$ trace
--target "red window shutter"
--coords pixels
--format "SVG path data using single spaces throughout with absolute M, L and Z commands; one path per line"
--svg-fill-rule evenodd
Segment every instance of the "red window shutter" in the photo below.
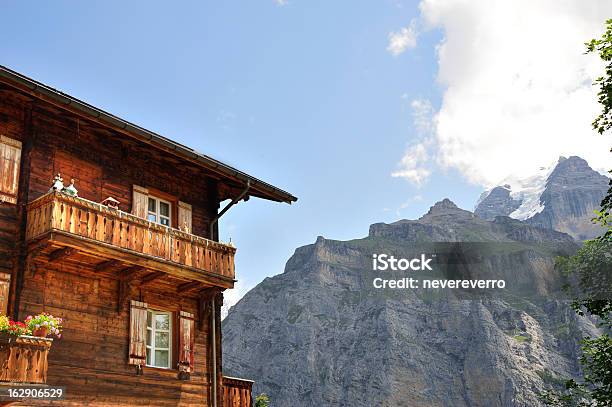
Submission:
M 0 202 L 7 202 L 15 204 L 17 200 L 18 182 L 22 142 L 0 135 Z
M 179 318 L 179 346 L 178 351 L 179 355 L 179 359 L 178 363 L 180 372 L 181 371 L 189 373 L 193 372 L 194 366 L 194 356 L 195 334 L 195 327 L 194 314 L 183 311 L 181 310 Z
M 142 366 L 146 364 L 146 345 L 147 323 L 147 303 L 131 300 L 130 321 L 130 336 L 129 355 L 128 362 L 129 364 Z

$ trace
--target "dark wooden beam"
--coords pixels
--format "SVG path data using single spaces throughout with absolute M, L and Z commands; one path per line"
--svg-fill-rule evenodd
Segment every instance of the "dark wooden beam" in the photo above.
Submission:
M 145 268 L 141 266 L 132 266 L 123 269 L 116 274 L 119 279 L 118 284 L 118 294 L 117 313 L 121 313 L 124 305 L 129 297 L 133 281 L 139 274 L 143 270 L 145 270 Z
M 177 292 L 180 293 L 188 292 L 189 291 L 202 286 L 202 283 L 198 281 L 190 281 L 192 282 L 188 282 L 178 285 L 177 288 Z
M 158 279 L 163 277 L 167 274 L 163 272 L 154 272 L 144 276 L 141 280 L 141 286 L 143 286 L 149 284 Z
M 71 247 L 65 247 L 67 248 L 58 249 L 49 254 L 49 261 L 52 262 L 58 261 L 66 258 L 78 252 L 77 251 L 77 250 Z
M 118 294 L 117 313 L 121 313 L 123 306 L 127 300 L 128 299 L 131 288 L 130 282 L 126 280 L 119 280 L 118 285 Z
M 101 263 L 100 263 L 95 266 L 95 271 L 98 272 L 102 272 L 107 271 L 121 264 L 121 261 L 114 259 L 112 260 L 105 261 Z
M 117 273 L 118 278 L 123 281 L 128 281 L 132 280 L 138 276 L 139 272 L 140 272 L 146 269 L 145 268 L 140 266 L 133 266 L 123 269 Z
M 209 318 L 212 307 L 211 306 L 211 300 L 218 292 L 218 288 L 213 287 L 209 287 L 199 291 L 198 296 L 198 321 L 200 329 L 204 329 L 205 321 Z

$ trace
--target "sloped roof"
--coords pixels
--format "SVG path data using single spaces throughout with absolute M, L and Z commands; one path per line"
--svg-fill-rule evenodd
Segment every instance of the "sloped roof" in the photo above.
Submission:
M 106 125 L 163 150 L 168 151 L 178 156 L 201 166 L 238 185 L 245 185 L 250 182 L 249 195 L 273 201 L 291 203 L 298 199 L 290 193 L 254 177 L 220 161 L 149 130 L 127 121 L 78 99 L 0 65 L 0 81 L 10 85 L 35 97 L 44 100 L 62 108 Z

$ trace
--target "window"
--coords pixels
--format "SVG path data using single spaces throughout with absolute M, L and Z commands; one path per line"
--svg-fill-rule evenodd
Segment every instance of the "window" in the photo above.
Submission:
M 147 310 L 147 329 L 146 352 L 146 366 L 165 368 L 170 368 L 172 355 L 171 350 L 172 343 L 171 342 L 172 323 L 171 312 L 166 312 Z
M 161 191 L 149 191 L 149 189 L 138 185 L 133 185 L 133 196 L 131 213 L 136 216 L 165 226 L 178 228 L 183 231 L 188 233 L 192 233 L 192 205 L 180 201 L 174 197 Z M 160 198 L 162 195 L 165 199 Z
M 131 299 L 130 306 L 130 337 L 129 342 L 128 365 L 145 366 L 169 369 L 178 369 L 180 373 L 188 374 L 194 371 L 195 356 L 194 352 L 195 342 L 195 325 L 194 314 L 183 310 L 178 312 L 164 311 L 159 311 L 149 308 L 147 303 Z
M 148 205 L 147 220 L 166 226 L 171 226 L 171 204 L 168 202 L 161 199 L 155 197 L 149 196 L 148 199 Z

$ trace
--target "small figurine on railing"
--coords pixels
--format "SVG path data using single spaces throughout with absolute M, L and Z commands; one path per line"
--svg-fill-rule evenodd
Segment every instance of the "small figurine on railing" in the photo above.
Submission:
M 120 202 L 112 197 L 108 197 L 102 201 L 101 204 L 106 206 L 112 209 L 119 210 L 119 206 Z
M 64 188 L 62 191 L 63 192 L 68 195 L 76 197 L 78 197 L 78 192 L 74 185 L 74 179 L 71 179 L 71 182 L 69 186 Z
M 49 192 L 62 192 L 66 194 L 71 196 L 78 197 L 78 192 L 74 185 L 74 179 L 71 179 L 71 183 L 69 186 L 65 187 L 63 183 L 63 179 L 59 172 L 54 178 L 52 187 L 50 188 Z
M 60 174 L 61 173 L 58 173 L 53 180 L 53 184 L 49 191 L 50 192 L 58 191 L 61 192 L 64 188 L 63 180 Z
M 182 226 L 179 226 L 179 230 L 180 230 L 186 233 L 190 233 L 189 227 L 187 223 L 188 222 L 184 222 Z

